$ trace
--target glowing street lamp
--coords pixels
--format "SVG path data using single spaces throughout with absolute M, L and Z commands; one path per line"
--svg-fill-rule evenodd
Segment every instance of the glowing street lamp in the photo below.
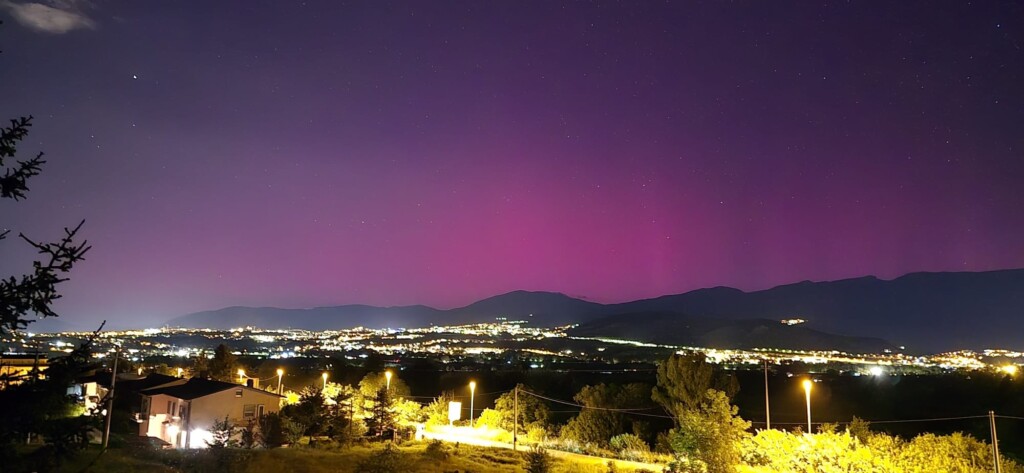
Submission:
M 1000 370 L 1009 375 L 1012 376 L 1016 375 L 1018 371 L 1018 369 L 1017 365 L 1011 365 L 1013 364 L 1009 365 L 1001 366 Z
M 246 378 L 245 372 L 242 368 L 237 370 L 237 376 L 238 374 L 240 384 L 244 384 L 245 382 L 245 376 Z
M 391 371 L 389 370 L 385 372 L 386 384 L 386 391 L 390 392 L 390 388 L 391 380 L 393 375 Z
M 469 385 L 471 392 L 470 415 L 470 427 L 474 426 L 473 425 L 474 409 L 474 402 L 476 382 L 474 381 L 470 381 Z
M 323 387 L 323 389 L 326 389 L 326 386 L 328 377 L 328 373 L 327 372 L 323 372 L 325 373 L 322 373 Z
M 805 391 L 806 398 L 807 412 L 807 422 L 808 428 L 807 432 L 812 434 L 811 412 L 810 395 L 813 384 L 811 380 L 807 379 L 803 381 L 803 387 Z
M 279 379 L 278 390 L 278 394 L 281 395 L 282 393 L 282 385 L 284 370 L 279 368 L 278 370 L 277 368 L 277 374 Z
M 183 368 L 179 367 L 177 369 L 177 377 L 181 378 L 183 374 Z

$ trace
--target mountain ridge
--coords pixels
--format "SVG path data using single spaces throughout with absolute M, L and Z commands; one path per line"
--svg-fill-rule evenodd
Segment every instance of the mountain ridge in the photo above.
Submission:
M 1016 336 L 1015 319 L 1024 314 L 1024 269 L 1006 269 L 984 272 L 915 272 L 886 280 L 871 276 L 824 281 L 804 281 L 748 292 L 725 285 L 621 303 L 603 304 L 571 297 L 559 292 L 517 290 L 482 299 L 462 307 L 441 309 L 420 305 L 382 307 L 354 304 L 303 309 L 251 308 L 239 306 L 190 314 L 172 319 L 168 324 L 200 328 L 227 328 L 248 325 L 270 328 L 304 328 L 316 330 L 362 326 L 377 328 L 391 328 L 493 321 L 498 317 L 526 321 L 539 326 L 579 324 L 582 328 L 610 316 L 632 317 L 634 324 L 643 325 L 643 313 L 672 313 L 684 317 L 701 317 L 738 322 L 753 319 L 775 320 L 801 318 L 806 320 L 805 328 L 818 332 L 867 339 L 880 339 L 918 351 L 945 351 L 966 348 L 998 348 L 1024 349 L 1024 338 Z M 646 338 L 655 339 L 660 334 L 652 333 Z

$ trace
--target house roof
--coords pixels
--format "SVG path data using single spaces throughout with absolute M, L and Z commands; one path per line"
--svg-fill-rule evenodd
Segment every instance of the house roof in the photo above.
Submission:
M 142 390 L 141 394 L 149 396 L 163 394 L 180 399 L 189 400 L 195 399 L 227 390 L 240 389 L 257 392 L 277 397 L 281 397 L 274 393 L 251 388 L 243 385 L 200 378 L 192 378 L 182 383 L 174 383 Z
M 157 387 L 178 381 L 180 378 L 172 376 L 155 373 L 151 373 L 144 377 L 136 379 L 118 379 L 117 385 L 118 389 L 124 389 L 132 391 L 140 391 L 151 388 Z M 109 376 L 107 379 L 109 384 Z

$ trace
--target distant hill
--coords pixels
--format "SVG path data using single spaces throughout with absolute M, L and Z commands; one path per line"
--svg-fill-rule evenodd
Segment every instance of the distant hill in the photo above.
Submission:
M 615 315 L 584 324 L 569 331 L 571 336 L 641 340 L 653 343 L 683 346 L 745 349 L 758 348 L 782 348 L 802 350 L 836 350 L 854 353 L 880 353 L 885 349 L 898 350 L 893 344 L 879 338 L 841 336 L 813 330 L 800 325 L 791 326 L 782 324 L 777 320 L 761 319 L 747 319 L 733 320 L 718 318 L 689 316 L 670 312 L 641 312 Z
M 412 306 L 380 307 L 364 305 L 345 305 L 330 307 L 322 307 L 307 309 L 286 309 L 270 307 L 245 307 L 237 306 L 220 309 L 193 313 L 170 320 L 168 325 L 185 327 L 224 329 L 248 326 L 254 326 L 264 328 L 297 328 L 313 330 L 324 330 L 356 327 L 361 326 L 375 328 L 418 326 L 426 326 L 439 318 L 444 311 L 421 305 Z
M 982 272 L 914 273 L 890 280 L 867 277 L 824 282 L 802 282 L 749 293 L 725 286 L 618 304 L 599 304 L 549 292 L 516 291 L 485 299 L 461 308 L 442 310 L 424 306 L 378 307 L 359 305 L 298 309 L 232 307 L 186 315 L 169 321 L 169 325 L 203 328 L 228 328 L 249 325 L 271 328 L 303 328 L 316 330 L 362 326 L 381 328 L 492 321 L 498 317 L 527 321 L 536 326 L 580 324 L 581 333 L 635 333 L 639 340 L 658 341 L 670 336 L 680 340 L 701 340 L 742 345 L 756 342 L 756 337 L 777 337 L 805 347 L 820 342 L 876 345 L 885 340 L 914 352 L 934 352 L 968 348 L 1006 348 L 1024 350 L 1018 322 L 1024 314 L 1024 269 Z M 781 326 L 779 319 L 804 318 L 807 324 L 791 327 Z M 851 339 L 842 342 L 829 334 L 841 334 Z M 699 322 L 700 329 L 686 328 Z
M 559 293 L 520 291 L 513 292 L 485 299 L 464 307 L 447 310 L 441 310 L 421 305 L 410 306 L 380 307 L 364 305 L 348 305 L 307 309 L 285 309 L 269 307 L 232 307 L 216 310 L 193 313 L 170 320 L 167 325 L 185 327 L 226 329 L 249 325 L 267 328 L 298 328 L 316 330 L 347 328 L 359 326 L 374 328 L 422 327 L 434 324 L 457 324 L 493 321 L 500 317 L 510 320 L 528 320 L 532 325 L 543 326 L 567 325 L 596 318 L 604 314 L 605 306 L 572 298 Z
M 682 294 L 613 305 L 616 313 L 653 312 L 668 312 L 720 318 L 765 318 L 769 319 L 800 318 L 807 320 L 806 328 L 853 336 L 881 338 L 915 351 L 934 352 L 967 348 L 1008 348 L 1024 350 L 1024 338 L 1020 331 L 1020 322 L 1024 313 L 1024 269 L 982 272 L 913 273 L 891 280 L 866 277 L 826 282 L 802 282 L 749 293 L 730 288 L 701 289 Z

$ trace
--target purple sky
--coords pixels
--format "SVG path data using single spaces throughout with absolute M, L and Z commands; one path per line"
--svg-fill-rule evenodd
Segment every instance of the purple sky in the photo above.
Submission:
M 94 248 L 66 286 L 58 309 L 76 326 L 108 318 L 118 325 L 153 325 L 182 313 L 231 305 L 315 306 L 341 303 L 459 305 L 514 289 L 551 290 L 599 301 L 622 301 L 723 284 L 753 290 L 795 281 L 945 270 L 986 270 L 1024 266 L 1024 42 L 1022 5 L 959 2 L 697 3 L 637 2 L 557 5 L 553 2 L 304 2 L 60 2 L 60 7 L 0 0 L 0 117 L 35 114 L 36 124 L 22 152 L 46 151 L 50 161 L 25 202 L 0 202 L 0 226 L 48 240 L 81 218 Z M 0 275 L 27 272 L 30 254 L 16 240 L 0 242 Z

